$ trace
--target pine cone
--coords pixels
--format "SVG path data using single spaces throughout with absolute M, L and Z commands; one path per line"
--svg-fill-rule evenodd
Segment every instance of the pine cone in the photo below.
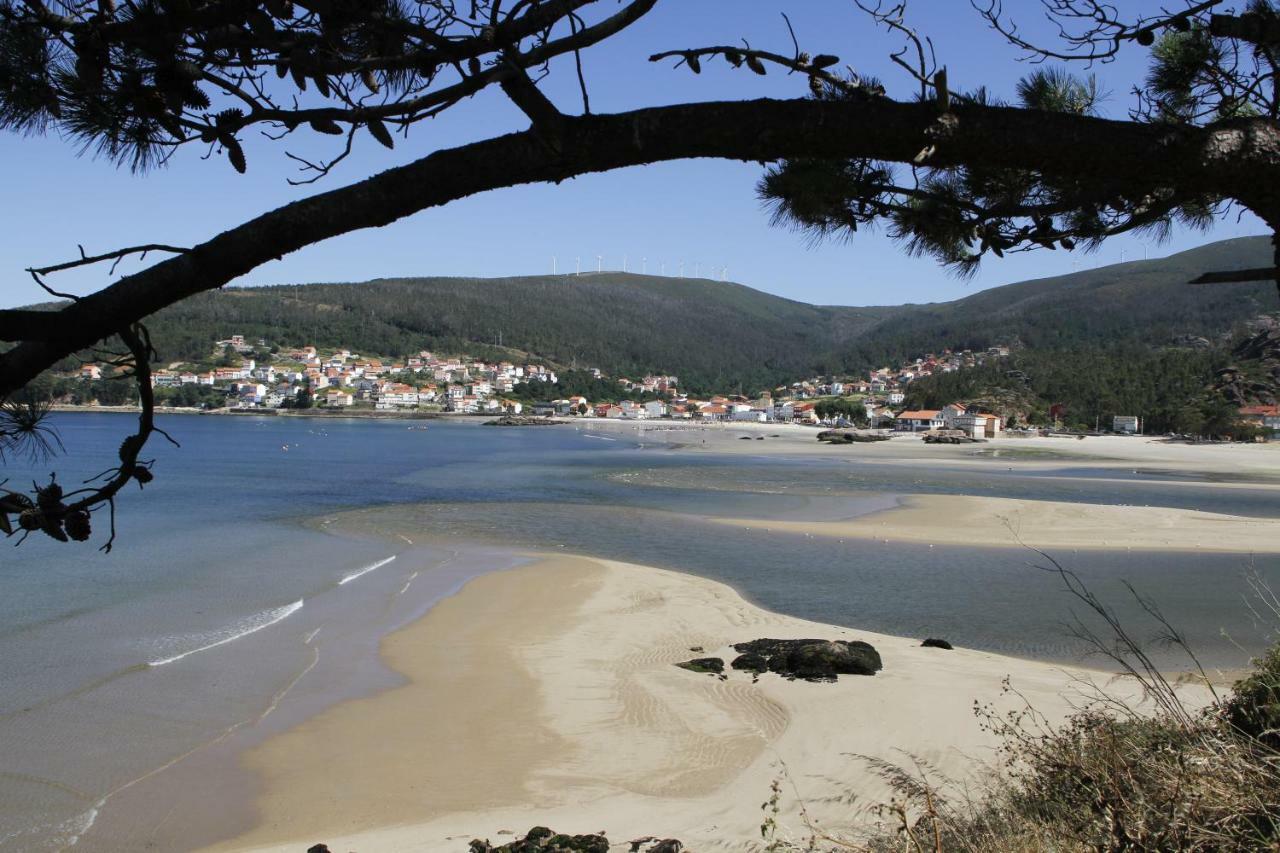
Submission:
M 91 535 L 91 529 L 90 514 L 84 510 L 78 510 L 68 514 L 65 520 L 65 529 L 68 536 L 73 540 L 80 542 L 88 540 Z
M 60 508 L 63 495 L 63 490 L 61 486 L 55 482 L 51 482 L 47 487 L 37 489 L 37 503 L 39 507 L 47 512 Z

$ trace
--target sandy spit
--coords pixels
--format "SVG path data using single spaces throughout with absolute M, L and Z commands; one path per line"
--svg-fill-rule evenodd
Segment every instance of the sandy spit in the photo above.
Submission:
M 813 829 L 839 834 L 868 821 L 889 792 L 861 755 L 909 764 L 912 755 L 961 780 L 993 756 L 993 743 L 974 720 L 974 701 L 1017 705 L 1001 688 L 1005 677 L 1043 713 L 1057 719 L 1081 702 L 1092 673 L 974 651 L 922 649 L 917 638 L 897 638 L 787 617 L 756 608 L 723 584 L 670 571 L 596 559 L 558 556 L 477 580 L 383 643 L 383 658 L 406 678 L 406 686 L 337 706 L 246 755 L 245 761 L 264 781 L 256 830 L 213 849 L 220 851 L 300 851 L 321 840 L 337 851 L 463 851 L 474 836 L 500 842 L 539 824 L 572 833 L 606 831 L 615 843 L 642 836 L 678 837 L 697 850 L 759 848 L 762 808 L 774 780 L 781 780 L 780 836 L 803 838 Z M 727 680 L 678 669 L 673 663 L 706 654 L 732 659 L 730 644 L 761 637 L 816 637 L 867 640 L 881 652 L 885 670 L 873 677 L 844 676 L 837 684 L 814 684 L 731 672 Z
M 752 529 L 830 537 L 956 545 L 1030 547 L 1045 549 L 1114 549 L 1195 551 L 1233 553 L 1280 553 L 1280 519 L 1255 518 L 1163 507 L 1120 506 L 953 495 L 914 495 L 903 497 L 901 507 L 843 521 L 824 522 L 707 518 L 712 522 Z

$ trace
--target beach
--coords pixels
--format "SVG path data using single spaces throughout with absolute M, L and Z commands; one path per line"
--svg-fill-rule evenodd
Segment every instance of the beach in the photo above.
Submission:
M 803 521 L 714 518 L 710 520 L 748 530 L 756 529 L 841 538 L 958 545 L 988 545 L 1045 549 L 1126 549 L 1148 551 L 1196 551 L 1248 554 L 1280 552 L 1280 521 L 1162 507 L 1104 506 L 1088 504 L 948 495 L 915 495 L 902 497 L 900 507 L 843 521 Z
M 928 765 L 940 778 L 973 779 L 997 746 L 973 715 L 975 701 L 1010 710 L 1023 701 L 1004 691 L 1004 679 L 1048 719 L 1059 719 L 1086 698 L 1092 683 L 1131 693 L 1102 674 L 974 651 L 924 648 L 918 638 L 891 637 L 788 617 L 755 607 L 723 584 L 675 572 L 611 561 L 556 556 L 478 579 L 382 644 L 382 659 L 409 682 L 404 686 L 336 706 L 245 755 L 243 762 L 262 779 L 257 828 L 208 851 L 295 851 L 321 840 L 337 851 L 461 850 L 473 836 L 500 843 L 539 824 L 567 833 L 606 832 L 615 843 L 642 836 L 675 837 L 696 848 L 747 849 L 759 846 L 763 804 L 779 781 L 778 837 L 802 839 L 815 832 L 846 837 L 875 819 L 874 808 L 892 794 L 870 761 Z M 812 683 L 728 670 L 727 680 L 674 666 L 694 656 L 735 657 L 731 644 L 764 637 L 865 640 L 881 653 L 885 669 L 873 676 L 842 676 L 836 683 Z
M 1187 443 L 1157 436 L 1123 435 L 1026 437 L 1008 434 L 979 443 L 951 444 L 925 444 L 917 434 L 891 432 L 889 441 L 847 444 L 818 442 L 818 427 L 782 423 L 625 421 L 588 418 L 573 421 L 580 429 L 623 436 L 638 436 L 642 441 L 660 443 L 685 451 L 743 455 L 798 456 L 980 468 L 1000 466 L 1049 470 L 1086 466 L 1113 470 L 1118 479 L 1148 469 L 1166 469 L 1193 475 L 1249 476 L 1271 478 L 1280 486 L 1280 441 L 1261 444 L 1218 442 Z
M 911 435 L 873 444 L 824 445 L 811 427 L 579 421 L 547 429 L 502 429 L 442 418 L 423 431 L 373 419 L 182 418 L 182 450 L 165 450 L 144 499 L 164 502 L 166 515 L 127 511 L 113 560 L 74 562 L 37 539 L 42 571 L 10 576 L 9 634 L 0 631 L 0 736 L 10 773 L 0 777 L 0 850 L 298 850 L 322 841 L 336 851 L 463 850 L 474 836 L 502 844 L 538 824 L 573 833 L 606 831 L 612 841 L 675 836 L 693 848 L 751 849 L 762 845 L 761 822 L 776 820 L 779 838 L 856 837 L 892 795 L 877 760 L 972 782 L 996 756 L 973 703 L 1019 708 L 1003 679 L 1053 721 L 1085 702 L 1084 678 L 1129 696 L 1133 684 L 1084 668 L 1083 645 L 1063 628 L 1073 602 L 1026 544 L 1059 558 L 1145 639 L 1151 627 L 1124 584 L 1152 596 L 1194 646 L 1218 684 L 1267 645 L 1270 630 L 1244 604 L 1252 576 L 1278 587 L 1276 446 L 1182 445 L 1142 438 L 1008 439 L 973 445 L 927 445 Z M 880 673 L 819 684 L 728 670 L 724 680 L 674 666 L 697 657 L 736 658 L 732 645 L 768 637 L 869 641 L 885 662 Z M 66 415 L 66 439 L 114 459 L 120 415 Z M 1173 673 L 1188 668 L 1180 654 L 1155 648 L 1157 665 Z M 920 647 L 924 637 L 949 639 L 955 651 Z

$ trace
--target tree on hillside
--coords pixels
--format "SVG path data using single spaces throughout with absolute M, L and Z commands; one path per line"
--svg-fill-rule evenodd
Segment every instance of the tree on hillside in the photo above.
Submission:
M 1202 224 L 1229 205 L 1249 210 L 1280 229 L 1280 15 L 1270 0 L 1185 0 L 1174 10 L 1129 13 L 1099 0 L 1041 0 L 1061 37 L 1050 46 L 1031 43 L 995 0 L 971 0 L 994 34 L 1041 63 L 1017 86 L 1017 102 L 1001 103 L 981 88 L 952 88 L 925 35 L 912 29 L 904 3 L 862 6 L 869 27 L 885 27 L 904 39 L 902 91 L 839 67 L 838 44 L 801 45 L 794 35 L 779 50 L 732 44 L 674 46 L 650 57 L 698 75 L 706 62 L 726 62 L 742 70 L 746 96 L 754 75 L 791 73 L 800 87 L 796 99 L 677 104 L 614 114 L 593 114 L 579 54 L 635 24 L 658 0 L 605 4 L 595 0 L 303 0 L 99 0 L 95 3 L 0 0 L 0 125 L 20 133 L 64 133 L 109 160 L 140 170 L 161 166 L 183 146 L 201 150 L 217 166 L 250 171 L 242 140 L 259 132 L 288 146 L 300 133 L 334 137 L 333 155 L 318 161 L 290 152 L 304 184 L 333 175 L 356 144 L 393 147 L 417 125 L 482 90 L 497 87 L 525 113 L 529 128 L 430 154 L 383 173 L 295 201 L 190 247 L 150 242 L 28 270 L 38 284 L 69 303 L 56 311 L 0 310 L 0 398 L 9 401 L 44 371 L 76 353 L 102 346 L 135 377 L 143 409 L 138 432 L 121 446 L 119 465 L 98 484 L 65 496 L 57 485 L 0 500 L 0 519 L 59 538 L 87 538 L 88 514 L 111 503 L 119 488 L 153 476 L 139 454 L 154 431 L 149 365 L 155 353 L 142 318 L 191 295 L 220 287 L 270 260 L 340 234 L 383 224 L 484 191 L 673 159 L 711 157 L 772 162 L 760 186 L 779 219 L 824 235 L 879 222 L 912 253 L 928 253 L 963 273 L 986 256 L 1037 248 L 1088 248 L 1124 230 L 1165 229 L 1176 220 Z M 1125 49 L 1150 52 L 1150 74 L 1135 83 L 1136 103 L 1127 121 L 1096 116 L 1097 88 L 1067 67 L 1108 60 Z M 83 297 L 65 297 L 47 279 L 59 271 L 151 252 L 173 256 Z M 540 92 L 541 76 L 564 65 L 577 75 L 582 104 L 568 113 Z M 0 423 L 0 434 L 32 435 L 25 420 Z

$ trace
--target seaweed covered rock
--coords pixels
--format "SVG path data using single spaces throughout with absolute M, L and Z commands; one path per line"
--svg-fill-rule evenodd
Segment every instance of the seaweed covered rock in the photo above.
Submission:
M 695 672 L 716 674 L 723 673 L 725 666 L 724 662 L 721 658 L 715 657 L 703 657 L 675 664 L 677 666 Z
M 524 837 L 499 846 L 477 839 L 470 842 L 470 853 L 608 853 L 610 843 L 604 834 L 573 835 L 558 834 L 546 827 L 533 827 Z
M 734 649 L 743 655 L 731 664 L 736 669 L 773 672 L 788 678 L 815 681 L 834 681 L 840 675 L 873 675 L 883 668 L 879 653 L 869 644 L 861 641 L 810 639 L 782 640 L 766 638 L 733 645 Z M 761 669 L 762 660 L 766 669 Z

